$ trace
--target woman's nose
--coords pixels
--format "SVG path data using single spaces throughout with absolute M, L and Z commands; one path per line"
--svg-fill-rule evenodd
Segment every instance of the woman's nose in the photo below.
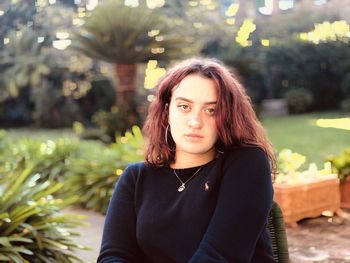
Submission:
M 200 128 L 202 125 L 202 121 L 199 115 L 200 114 L 194 114 L 188 119 L 188 123 L 187 124 L 192 128 Z

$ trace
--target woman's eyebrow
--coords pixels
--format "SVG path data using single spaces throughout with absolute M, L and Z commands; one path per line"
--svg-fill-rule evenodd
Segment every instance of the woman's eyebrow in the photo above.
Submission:
M 193 101 L 189 99 L 182 97 L 179 97 L 175 98 L 175 101 L 180 100 L 187 101 L 185 102 L 193 103 Z M 205 106 L 206 105 L 216 104 L 218 102 L 216 101 L 210 101 L 208 102 L 204 102 Z
M 181 100 L 191 103 L 192 103 L 194 102 L 189 99 L 182 97 L 178 97 L 174 99 L 176 100 L 175 101 Z

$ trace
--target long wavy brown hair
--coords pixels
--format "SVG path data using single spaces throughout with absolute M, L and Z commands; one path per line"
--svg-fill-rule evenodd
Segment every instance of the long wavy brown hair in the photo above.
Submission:
M 221 61 L 214 59 L 195 58 L 186 60 L 181 62 L 168 71 L 158 84 L 155 100 L 151 103 L 146 121 L 143 130 L 148 139 L 148 145 L 145 152 L 145 159 L 147 163 L 158 166 L 163 166 L 172 163 L 175 159 L 175 143 L 167 133 L 166 129 L 168 124 L 168 106 L 170 102 L 172 94 L 172 90 L 187 76 L 191 74 L 198 74 L 202 76 L 213 80 L 216 84 L 218 95 L 218 100 L 216 105 L 215 114 L 218 139 L 216 146 L 220 151 L 237 147 L 252 147 L 256 146 L 262 149 L 266 154 L 270 162 L 271 169 L 274 173 L 276 166 L 275 157 L 273 148 L 265 133 L 264 129 L 258 120 L 254 111 L 250 100 L 235 74 L 227 69 Z

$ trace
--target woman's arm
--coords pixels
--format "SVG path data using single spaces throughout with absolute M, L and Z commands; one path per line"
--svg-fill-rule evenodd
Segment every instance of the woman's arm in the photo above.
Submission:
M 140 253 L 141 253 L 136 240 L 136 218 L 134 202 L 135 179 L 129 166 L 119 179 L 117 183 L 109 205 L 105 221 L 100 252 L 97 262 L 102 263 L 133 263 L 142 262 Z
M 266 226 L 268 215 L 272 204 L 273 192 L 269 164 L 266 156 L 263 151 L 257 148 L 245 148 L 229 156 L 225 163 L 224 172 L 220 186 L 218 197 L 217 205 L 206 232 L 197 250 L 191 258 L 188 263 L 251 263 L 258 240 Z M 268 262 L 274 262 L 272 259 Z

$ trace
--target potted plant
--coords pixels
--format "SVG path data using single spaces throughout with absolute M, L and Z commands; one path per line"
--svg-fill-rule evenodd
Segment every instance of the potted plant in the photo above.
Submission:
M 274 182 L 274 196 L 275 200 L 280 206 L 284 215 L 285 223 L 289 226 L 296 227 L 298 221 L 304 218 L 316 217 L 321 215 L 325 211 L 331 211 L 336 213 L 340 213 L 339 180 L 336 174 L 332 174 L 330 162 L 325 163 L 323 169 L 318 169 L 315 163 L 311 163 L 308 169 L 303 169 L 302 166 L 306 161 L 306 157 L 300 154 L 295 153 L 288 149 L 284 149 L 278 153 L 278 160 L 279 172 L 276 176 Z
M 338 155 L 336 156 L 332 156 L 328 158 L 331 163 L 333 168 L 338 175 L 340 182 L 341 207 L 344 208 L 350 209 L 350 147 L 349 147 L 344 150 Z

